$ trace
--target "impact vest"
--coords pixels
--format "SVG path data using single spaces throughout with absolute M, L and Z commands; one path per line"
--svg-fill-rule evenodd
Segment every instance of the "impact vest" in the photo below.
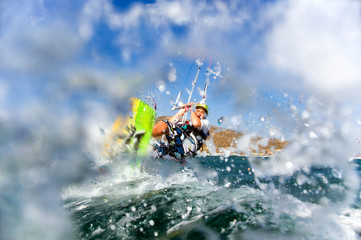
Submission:
M 189 122 L 190 121 L 186 121 L 185 123 L 180 126 L 180 128 L 184 130 L 185 134 L 191 138 L 194 142 L 196 145 L 196 151 L 200 149 L 202 146 L 204 142 L 209 135 L 209 131 L 206 132 L 208 133 L 204 133 L 203 130 L 200 130 L 192 126 Z
M 163 157 L 168 155 L 173 158 L 180 160 L 184 157 L 188 156 L 192 157 L 196 156 L 196 152 L 200 149 L 209 135 L 209 131 L 205 133 L 201 130 L 194 128 L 188 121 L 182 124 L 173 124 L 165 120 L 164 121 L 168 126 L 169 134 L 166 135 L 167 143 L 161 142 L 157 143 L 155 149 L 157 152 L 157 157 Z

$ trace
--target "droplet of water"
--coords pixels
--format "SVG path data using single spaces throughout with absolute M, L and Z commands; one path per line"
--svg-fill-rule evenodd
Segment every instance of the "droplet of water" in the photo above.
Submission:
M 286 168 L 292 168 L 293 167 L 293 163 L 289 161 L 287 162 L 286 162 L 285 166 L 286 164 Z
M 296 113 L 297 111 L 297 107 L 294 105 L 292 105 L 291 104 L 290 109 L 292 113 Z
M 166 88 L 165 85 L 161 84 L 161 86 L 160 84 L 158 88 L 160 92 L 164 92 Z
M 305 109 L 302 113 L 302 119 L 304 119 L 305 120 L 310 118 L 310 113 L 306 110 Z
M 312 139 L 317 139 L 318 137 L 315 132 L 311 131 L 309 133 L 309 137 Z

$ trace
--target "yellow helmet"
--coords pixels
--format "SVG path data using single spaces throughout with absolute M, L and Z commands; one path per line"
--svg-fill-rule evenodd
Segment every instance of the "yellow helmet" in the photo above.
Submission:
M 208 116 L 208 106 L 205 104 L 200 104 L 200 103 L 196 105 L 196 109 L 199 107 L 203 108 Z

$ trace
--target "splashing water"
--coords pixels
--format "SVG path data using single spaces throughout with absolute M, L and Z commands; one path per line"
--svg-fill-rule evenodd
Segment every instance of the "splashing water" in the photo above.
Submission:
M 263 236 L 267 239 L 279 238 L 304 239 L 335 239 L 347 236 L 351 238 L 356 238 L 354 230 L 342 220 L 342 217 L 351 220 L 341 213 L 336 214 L 334 207 L 345 202 L 345 194 L 348 190 L 344 177 L 334 169 L 325 167 L 312 167 L 308 172 L 298 171 L 289 177 L 272 176 L 268 178 L 257 178 L 247 158 L 235 156 L 229 158 L 217 157 L 203 157 L 192 159 L 187 166 L 171 176 L 150 175 L 145 172 L 129 176 L 120 175 L 117 169 L 109 176 L 100 178 L 94 183 L 86 186 L 69 188 L 64 195 L 65 207 L 78 223 L 78 239 L 117 237 L 126 239 L 137 238 L 152 239 L 156 237 L 176 238 L 204 238 L 208 239 L 235 238 L 258 239 Z M 261 162 L 271 160 L 264 158 L 257 158 Z M 164 163 L 168 160 L 160 160 Z
M 0 157 L 0 239 L 147 239 L 168 238 L 183 239 L 360 239 L 360 159 L 351 157 L 359 153 L 360 123 L 359 95 L 360 83 L 360 29 L 359 2 L 345 0 L 325 1 L 280 1 L 247 3 L 234 1 L 160 1 L 132 4 L 90 0 L 79 3 L 31 1 L 0 1 Z M 198 81 L 209 84 L 207 103 L 212 109 L 208 119 L 214 123 L 220 115 L 228 119 L 222 125 L 245 133 L 237 142 L 237 146 L 223 156 L 208 156 L 191 159 L 185 167 L 148 158 L 143 173 L 129 167 L 129 156 L 122 156 L 112 162 L 101 155 L 109 128 L 118 114 L 127 114 L 129 97 L 138 95 L 145 87 L 154 86 L 150 96 L 157 101 L 160 115 L 168 113 L 169 97 L 188 73 L 186 64 L 205 55 L 212 56 L 214 65 Z M 289 147 L 271 157 L 231 156 L 231 151 L 249 152 L 251 138 L 261 133 L 266 139 L 276 137 L 290 141 Z M 211 153 L 217 154 L 213 139 L 209 139 L 207 145 Z

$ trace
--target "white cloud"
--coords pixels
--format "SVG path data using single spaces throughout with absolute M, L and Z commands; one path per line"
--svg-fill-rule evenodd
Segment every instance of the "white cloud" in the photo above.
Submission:
M 49 67 L 53 66 L 71 58 L 73 55 L 79 48 L 80 43 L 78 38 L 69 26 L 60 22 L 55 22 L 46 26 L 45 26 L 28 29 L 24 29 L 23 31 L 9 32 L 4 38 L 0 39 L 0 52 L 2 53 L 0 57 L 0 66 L 18 71 L 40 71 Z M 13 26 L 21 28 L 26 26 Z
M 118 33 L 118 37 L 117 41 L 124 60 L 131 61 L 135 55 L 143 55 L 150 54 L 153 59 L 154 55 L 163 56 L 175 54 L 179 52 L 191 57 L 198 57 L 205 53 L 213 54 L 223 48 L 231 48 L 231 44 L 225 44 L 225 42 L 234 42 L 233 39 L 225 38 L 223 34 L 237 34 L 240 30 L 245 20 L 249 18 L 250 14 L 236 1 L 232 1 L 228 4 L 217 1 L 213 2 L 194 1 L 190 0 L 182 1 L 167 1 L 161 0 L 151 4 L 134 4 L 126 11 L 120 11 L 113 6 L 109 1 L 104 4 L 104 17 L 109 28 Z M 178 27 L 183 33 L 180 37 L 174 29 Z M 152 44 L 150 50 L 148 44 Z
M 26 72 L 37 72 L 46 70 L 50 67 L 54 67 L 72 58 L 80 47 L 81 43 L 75 30 L 69 22 L 59 19 L 46 19 L 46 14 L 43 9 L 39 10 L 33 6 L 31 1 L 24 1 L 20 10 L 16 4 L 1 4 L 2 12 L 10 12 L 14 14 L 10 15 L 6 14 L 1 18 L 2 32 L 0 39 L 0 67 L 13 71 Z
M 361 33 L 360 2 L 348 0 L 339 0 L 331 1 L 319 0 L 315 1 L 311 0 L 303 1 L 281 1 L 270 13 L 274 22 L 273 29 L 270 33 L 268 40 L 268 57 L 270 62 L 282 71 L 288 71 L 301 77 L 305 84 L 314 90 L 322 94 L 331 94 L 340 93 L 344 90 L 349 91 L 356 87 L 360 87 L 361 71 L 360 65 L 361 59 Z
M 78 28 L 79 34 L 83 39 L 88 40 L 92 37 L 94 33 L 93 26 L 94 22 L 98 21 L 101 17 L 103 13 L 103 5 L 104 1 L 92 0 L 88 1 L 88 3 L 87 1 L 82 10 L 78 25 Z
M 185 1 L 181 2 L 177 1 L 159 1 L 153 5 L 148 8 L 148 13 L 152 22 L 157 25 L 173 23 L 181 25 L 182 24 L 187 24 L 192 18 L 192 14 L 196 8 L 191 7 L 192 1 Z
M 131 28 L 135 28 L 139 27 L 140 21 L 144 16 L 144 14 L 145 14 L 143 5 L 139 4 L 136 4 L 131 7 L 128 12 L 117 12 L 114 8 L 112 4 L 108 1 L 104 6 L 105 12 L 105 18 L 110 28 L 115 29 L 123 28 L 127 29 Z

